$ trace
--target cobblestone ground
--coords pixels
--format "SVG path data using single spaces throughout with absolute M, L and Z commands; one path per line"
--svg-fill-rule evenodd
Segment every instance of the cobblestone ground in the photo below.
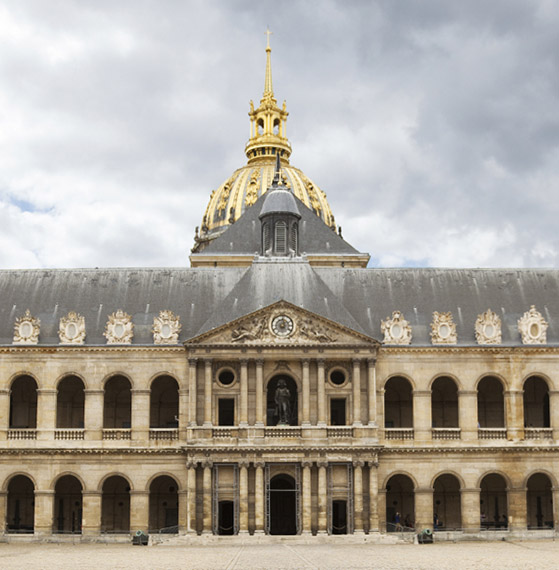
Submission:
M 119 544 L 97 545 L 75 544 L 0 544 L 0 566 L 1 570 L 22 569 L 93 569 L 97 570 L 114 569 L 181 569 L 212 570 L 295 569 L 299 570 L 314 569 L 336 570 L 365 569 L 469 569 L 557 569 L 559 565 L 559 541 L 530 541 L 526 542 L 507 542 L 443 543 L 428 545 L 321 544 L 317 545 L 291 544 L 275 544 L 242 546 L 208 544 L 203 546 L 158 546 L 148 547 Z

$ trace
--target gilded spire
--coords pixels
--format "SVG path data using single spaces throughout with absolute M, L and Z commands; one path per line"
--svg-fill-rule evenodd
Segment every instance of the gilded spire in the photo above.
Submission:
M 273 93 L 272 77 L 271 64 L 271 57 L 270 36 L 272 33 L 268 28 L 266 32 L 267 38 L 267 43 L 266 50 L 267 58 L 266 62 L 265 83 L 263 97 L 263 99 L 268 98 L 273 98 L 274 94 Z
M 278 107 L 273 91 L 271 64 L 270 30 L 267 31 L 265 83 L 263 95 L 258 108 L 254 110 L 254 105 L 251 100 L 249 115 L 251 121 L 250 138 L 245 149 L 249 164 L 264 162 L 269 162 L 279 155 L 284 164 L 288 163 L 291 152 L 291 147 L 286 136 L 286 121 L 288 114 L 284 101 L 282 108 Z

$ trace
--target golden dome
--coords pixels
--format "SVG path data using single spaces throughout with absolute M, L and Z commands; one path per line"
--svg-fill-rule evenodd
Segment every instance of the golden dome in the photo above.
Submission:
M 212 191 L 208 205 L 202 222 L 200 234 L 196 234 L 196 244 L 192 252 L 200 252 L 212 240 L 232 224 L 267 191 L 272 182 L 275 172 L 276 155 L 280 155 L 283 181 L 299 199 L 329 226 L 335 230 L 335 221 L 324 192 L 316 185 L 300 170 L 289 165 L 291 146 L 286 136 L 286 121 L 288 114 L 285 101 L 280 109 L 273 94 L 271 67 L 271 49 L 268 42 L 266 49 L 267 56 L 264 93 L 257 110 L 251 100 L 249 116 L 251 124 L 250 137 L 245 149 L 248 160 L 247 165 L 240 168 L 216 190 Z

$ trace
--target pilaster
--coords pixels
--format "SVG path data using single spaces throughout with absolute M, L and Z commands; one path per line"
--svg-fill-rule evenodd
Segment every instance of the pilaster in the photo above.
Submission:
M 131 439 L 135 442 L 142 442 L 147 443 L 149 440 L 150 414 L 150 390 L 144 389 L 132 389 L 131 392 L 132 407 L 131 428 Z
M 213 377 L 212 370 L 212 360 L 207 358 L 204 362 L 205 368 L 204 398 L 204 427 L 212 427 L 212 392 Z
M 431 400 L 432 394 L 430 390 L 413 390 L 413 415 L 414 439 L 419 442 L 427 442 L 431 440 L 432 415 L 431 408 Z
M 480 508 L 480 488 L 460 488 L 462 526 L 465 532 L 477 532 L 480 527 L 480 517 L 481 513 Z
M 53 389 L 37 389 L 37 430 L 38 428 L 37 438 L 41 440 L 53 440 L 56 423 L 57 390 Z
M 130 490 L 130 530 L 134 532 L 141 530 L 145 532 L 149 531 L 149 491 L 145 490 Z
M 433 506 L 433 488 L 417 488 L 415 491 L 415 527 L 418 532 L 426 528 L 433 529 L 433 524 L 434 511 Z
M 325 381 L 325 363 L 323 359 L 318 359 L 317 362 L 317 395 L 318 403 L 317 401 L 318 415 L 318 426 L 326 426 L 326 404 Z
M 478 441 L 478 428 L 477 391 L 473 390 L 459 390 L 458 395 L 459 421 L 459 425 L 461 432 L 461 439 L 466 442 Z
M 36 489 L 34 493 L 35 498 L 34 525 L 34 534 L 39 537 L 49 536 L 52 534 L 53 516 L 54 490 L 40 490 Z
M 524 486 L 519 488 L 511 488 L 507 489 L 508 503 L 508 526 L 510 530 L 517 531 L 525 531 L 527 528 L 527 490 Z
M 376 359 L 371 358 L 367 360 L 368 386 L 368 420 L 369 426 L 373 427 L 377 425 L 377 412 L 376 389 Z
M 197 364 L 198 360 L 195 358 L 191 358 L 187 361 L 189 362 L 188 383 L 189 396 L 188 405 L 189 405 L 188 412 L 188 423 L 189 427 L 193 427 L 197 425 Z
M 102 439 L 102 432 L 104 416 L 104 390 L 98 389 L 86 389 L 84 392 L 84 415 L 85 439 L 98 441 Z
M 359 426 L 362 424 L 361 419 L 361 360 L 355 358 L 353 361 L 352 388 L 353 394 L 353 426 Z
M 354 533 L 358 534 L 364 532 L 363 523 L 363 471 L 364 461 L 353 461 L 354 487 Z
M 82 534 L 85 536 L 99 536 L 101 529 L 102 492 L 98 490 L 82 490 L 82 507 L 83 511 L 82 520 Z

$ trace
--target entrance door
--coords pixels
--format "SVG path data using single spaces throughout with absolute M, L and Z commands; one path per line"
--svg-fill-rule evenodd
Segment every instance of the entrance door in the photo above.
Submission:
M 234 516 L 234 501 L 219 501 L 218 508 L 218 535 L 232 535 L 235 533 Z
M 294 535 L 298 533 L 297 514 L 297 491 L 295 479 L 287 474 L 280 474 L 273 477 L 269 482 L 268 499 L 269 526 L 268 531 L 270 535 Z
M 348 534 L 347 523 L 347 501 L 343 500 L 333 500 L 332 505 L 332 534 Z

